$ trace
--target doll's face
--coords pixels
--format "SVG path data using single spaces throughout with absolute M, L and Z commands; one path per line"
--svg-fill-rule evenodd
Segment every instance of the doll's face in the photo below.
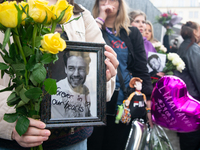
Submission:
M 138 81 L 136 81 L 134 87 L 137 89 L 135 90 L 141 91 L 142 89 L 142 83 Z

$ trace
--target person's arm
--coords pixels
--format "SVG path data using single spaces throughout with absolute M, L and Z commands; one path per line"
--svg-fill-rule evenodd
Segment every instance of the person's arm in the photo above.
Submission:
M 7 104 L 7 100 L 8 96 L 12 93 L 10 92 L 1 92 L 0 95 L 0 138 L 4 139 L 11 140 L 11 136 L 13 128 L 15 127 L 16 123 L 9 123 L 3 120 L 4 114 L 7 113 L 15 113 L 15 111 L 14 107 L 9 107 Z M 0 85 L 0 88 L 1 90 L 5 88 L 6 87 L 4 87 Z
M 105 48 L 105 55 L 107 58 L 105 61 L 105 63 L 107 67 L 106 71 L 107 85 L 107 99 L 105 100 L 109 101 L 114 91 L 115 87 L 115 80 L 117 71 L 116 68 L 118 67 L 119 63 L 117 59 L 117 55 L 116 54 L 112 48 L 106 45 Z M 82 15 L 84 20 L 85 26 L 85 34 L 86 42 L 104 43 L 106 43 L 105 42 L 102 35 L 101 31 L 98 26 L 95 20 L 92 16 L 90 12 L 89 11 L 85 9 L 85 10 Z
M 23 147 L 33 147 L 42 144 L 42 142 L 47 140 L 50 135 L 50 131 L 45 129 L 45 125 L 43 122 L 36 120 L 30 118 L 30 123 L 29 127 L 27 131 L 24 135 L 20 136 L 19 135 L 15 130 L 16 122 L 14 123 L 9 123 L 3 120 L 3 117 L 5 113 L 15 113 L 15 111 L 14 107 L 9 107 L 6 102 L 7 102 L 7 99 L 11 92 L 1 92 L 0 95 L 0 138 L 10 140 L 16 140 L 20 146 L 21 145 Z M 4 87 L 0 85 L 0 89 L 4 89 L 6 87 Z
M 147 100 L 150 100 L 151 95 L 153 88 L 151 81 L 150 74 L 148 73 L 147 62 L 146 55 L 144 47 L 143 38 L 140 32 L 136 27 L 132 27 L 131 30 L 130 36 L 132 41 L 133 47 L 133 51 L 134 57 L 133 55 L 134 62 L 133 60 L 134 65 L 132 65 L 131 69 L 130 67 L 128 68 L 131 73 L 132 73 L 133 77 L 138 77 L 142 79 L 143 80 L 142 87 L 142 93 L 146 94 Z
M 186 67 L 188 70 L 197 88 L 199 93 L 200 93 L 200 70 L 198 69 L 199 67 L 200 61 L 199 57 L 200 59 L 200 49 L 197 45 L 194 49 L 190 49 L 186 50 L 188 51 L 186 55 L 183 58 L 184 63 L 185 61 Z

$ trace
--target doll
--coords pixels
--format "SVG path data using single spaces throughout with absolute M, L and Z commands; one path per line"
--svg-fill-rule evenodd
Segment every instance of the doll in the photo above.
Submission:
M 142 119 L 146 120 L 146 98 L 145 94 L 141 93 L 142 87 L 142 82 L 143 82 L 140 78 L 136 77 L 134 77 L 130 80 L 129 84 L 130 88 L 135 88 L 135 91 L 131 93 L 127 99 L 128 100 L 124 100 L 122 105 L 118 106 L 118 109 L 115 122 L 116 123 L 118 124 L 119 122 L 119 120 L 123 123 L 129 124 L 130 121 L 137 118 L 144 118 Z
M 129 95 L 128 99 L 123 101 L 125 107 L 129 108 L 130 109 L 131 119 L 132 120 L 136 118 L 144 118 L 146 115 L 146 98 L 145 94 L 141 93 L 142 87 L 142 82 L 143 82 L 140 78 L 136 77 L 134 77 L 130 80 L 129 85 L 131 88 L 135 88 L 135 91 Z

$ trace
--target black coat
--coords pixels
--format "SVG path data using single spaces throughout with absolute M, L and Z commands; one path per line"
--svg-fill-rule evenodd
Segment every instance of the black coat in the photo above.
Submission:
M 128 57 L 128 61 L 127 68 L 132 75 L 134 77 L 138 77 L 142 79 L 143 80 L 142 87 L 142 94 L 143 92 L 146 96 L 148 101 L 149 100 L 153 89 L 150 76 L 148 72 L 146 55 L 144 47 L 143 38 L 139 30 L 135 27 L 130 27 L 131 33 L 130 31 L 129 37 L 127 34 L 125 30 L 126 29 L 121 29 L 120 32 L 120 39 L 125 42 L 125 43 L 128 48 L 129 52 Z M 106 34 L 106 31 L 104 30 L 102 31 L 104 39 L 105 40 L 107 44 L 111 46 L 111 44 Z
M 177 75 L 180 77 L 184 80 L 187 86 L 187 88 L 190 94 L 195 98 L 199 100 L 200 100 L 200 68 L 199 70 L 200 62 L 200 49 L 199 45 L 195 43 L 190 46 L 191 40 L 189 39 L 187 39 L 183 41 L 178 50 L 177 53 L 182 59 L 185 63 L 186 67 L 182 74 L 179 73 L 180 75 L 181 76 Z

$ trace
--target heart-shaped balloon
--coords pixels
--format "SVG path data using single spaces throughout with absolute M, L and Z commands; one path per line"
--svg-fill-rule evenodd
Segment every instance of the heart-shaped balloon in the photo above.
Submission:
M 168 129 L 180 132 L 189 132 L 194 131 L 200 129 L 200 102 L 195 99 L 191 96 L 189 94 L 187 90 L 185 82 L 181 79 L 175 76 L 164 76 L 157 82 L 153 90 L 152 95 L 152 104 L 151 108 L 152 116 L 152 120 L 157 124 Z

